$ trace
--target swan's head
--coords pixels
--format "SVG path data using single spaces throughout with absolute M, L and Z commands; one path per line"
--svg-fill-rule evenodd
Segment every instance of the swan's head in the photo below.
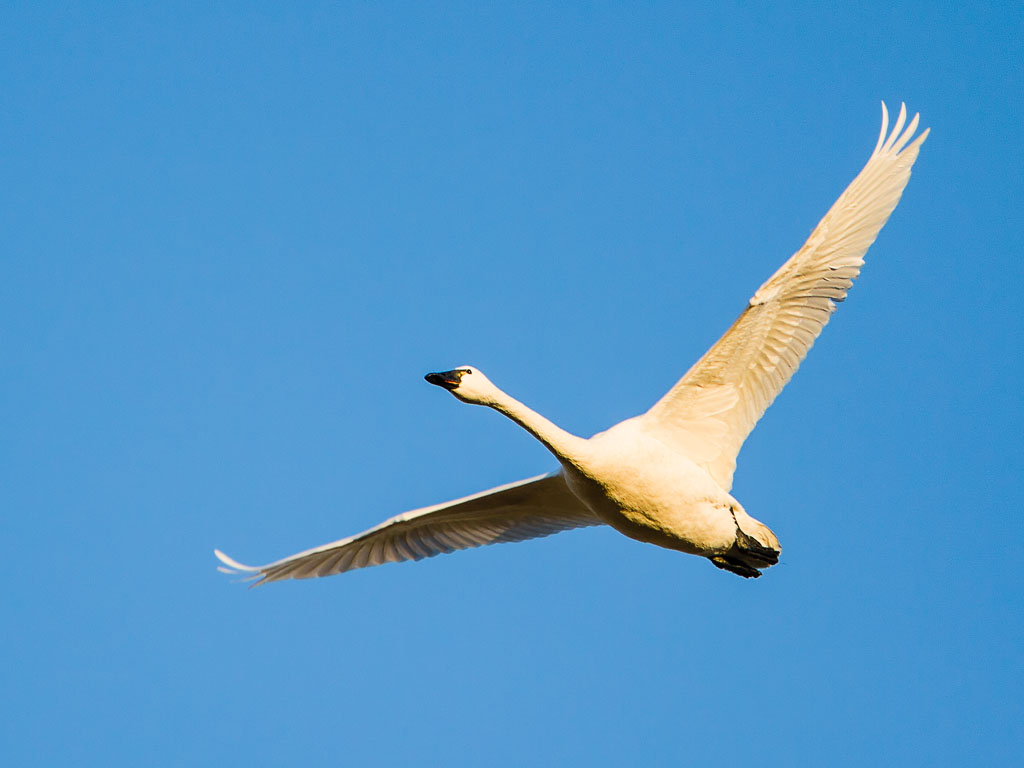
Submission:
M 494 397 L 498 390 L 478 369 L 468 366 L 463 366 L 450 371 L 428 374 L 424 377 L 426 381 L 446 389 L 459 399 L 467 403 L 484 404 L 494 403 Z

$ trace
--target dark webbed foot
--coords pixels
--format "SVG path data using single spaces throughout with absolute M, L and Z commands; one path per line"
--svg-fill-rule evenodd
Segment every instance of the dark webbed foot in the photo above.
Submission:
M 737 535 L 735 547 L 742 555 L 745 560 L 752 561 L 757 565 L 764 567 L 777 564 L 779 556 L 779 551 L 764 546 L 756 539 L 746 534 L 737 525 Z
M 732 572 L 745 578 L 758 578 L 761 574 L 760 568 L 765 568 L 778 563 L 779 551 L 773 548 L 767 547 L 759 541 L 742 530 L 735 518 L 735 511 L 730 506 L 730 511 L 736 524 L 736 538 L 734 543 L 726 553 L 708 558 L 716 567 Z
M 745 578 L 757 578 L 762 575 L 760 571 L 736 559 L 725 556 L 715 556 L 708 558 L 716 567 L 729 571 Z

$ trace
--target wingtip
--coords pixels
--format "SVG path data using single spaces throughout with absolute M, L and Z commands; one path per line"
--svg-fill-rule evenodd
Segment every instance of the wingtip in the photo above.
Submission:
M 254 572 L 260 570 L 256 567 L 250 566 L 239 563 L 218 549 L 214 549 L 214 553 L 217 558 L 229 568 L 218 566 L 218 570 L 225 573 Z
M 915 138 L 913 136 L 919 125 L 920 114 L 916 112 L 908 125 L 906 103 L 901 101 L 898 114 L 890 132 L 889 127 L 889 114 L 886 103 L 882 99 L 882 123 L 878 141 L 873 154 L 886 153 L 900 154 L 911 138 L 914 138 L 913 147 L 918 147 L 928 135 L 930 129 L 926 129 Z

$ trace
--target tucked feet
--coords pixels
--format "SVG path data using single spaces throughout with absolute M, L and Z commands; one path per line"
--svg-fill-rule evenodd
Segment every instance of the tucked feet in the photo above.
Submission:
M 726 556 L 715 556 L 708 558 L 716 567 L 729 571 L 745 578 L 757 578 L 762 575 L 760 571 L 736 559 Z
M 758 578 L 761 574 L 760 568 L 765 568 L 778 563 L 780 551 L 765 545 L 742 530 L 737 521 L 736 528 L 736 539 L 732 547 L 724 554 L 708 558 L 716 567 L 735 573 L 745 578 Z M 730 509 L 735 521 L 735 511 Z
M 759 567 L 767 567 L 778 563 L 779 551 L 765 546 L 756 539 L 737 528 L 737 538 L 733 548 L 738 551 L 744 561 Z

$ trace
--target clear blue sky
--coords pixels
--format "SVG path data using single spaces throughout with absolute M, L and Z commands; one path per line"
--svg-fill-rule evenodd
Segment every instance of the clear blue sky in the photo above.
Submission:
M 1024 19 L 1019 3 L 773 4 L 601 4 L 354 4 L 4 4 L 0 29 L 0 404 L 0 560 L 5 583 L 0 638 L 0 763 L 7 765 L 786 765 L 992 765 L 1018 757 L 1022 734 L 1022 330 Z M 355 532 L 395 513 L 553 469 L 548 453 L 500 415 L 458 403 L 420 377 L 467 362 L 566 428 L 586 435 L 648 408 L 730 323 L 753 291 L 799 245 L 872 151 L 884 100 L 907 103 L 932 130 L 901 204 L 869 254 L 861 280 L 742 452 L 733 494 L 781 536 L 784 560 L 755 583 L 601 529 L 251 591 L 216 573 L 212 547 L 260 563 Z

